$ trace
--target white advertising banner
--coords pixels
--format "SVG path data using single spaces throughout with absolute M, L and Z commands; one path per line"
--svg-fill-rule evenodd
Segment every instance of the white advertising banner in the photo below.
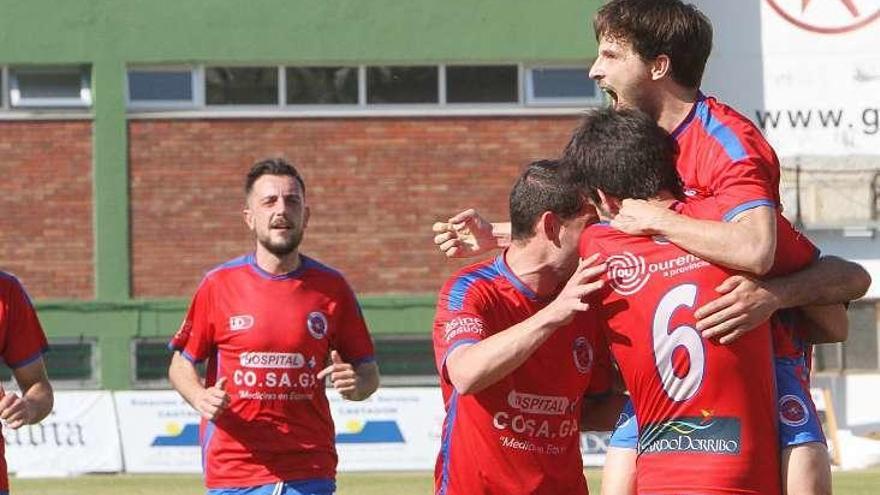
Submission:
M 119 421 L 126 471 L 132 473 L 202 473 L 201 458 L 198 434 L 199 424 L 199 416 L 175 391 L 123 391 L 114 394 Z
M 386 388 L 378 390 L 374 395 L 365 401 L 355 402 L 344 401 L 336 392 L 327 391 L 336 430 L 336 443 L 339 456 L 339 471 L 389 470 L 432 470 L 439 450 L 444 410 L 441 392 L 438 387 L 418 388 Z
M 3 428 L 9 472 L 14 472 L 21 476 L 48 476 L 98 472 L 120 472 L 123 466 L 118 429 L 111 393 L 104 391 L 61 391 L 55 393 L 53 412 L 39 424 L 25 426 L 17 430 Z
M 759 125 L 780 156 L 880 155 L 880 6 L 880 0 L 754 0 L 747 2 L 733 2 L 726 0 L 695 0 L 697 6 L 709 16 L 715 29 L 715 42 L 703 89 L 730 104 Z

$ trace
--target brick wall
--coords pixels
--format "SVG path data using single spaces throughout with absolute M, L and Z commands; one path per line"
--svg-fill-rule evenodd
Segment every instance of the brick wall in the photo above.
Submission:
M 6 121 L 0 123 L 0 232 L 0 270 L 11 272 L 20 278 L 33 298 L 58 298 L 89 299 L 93 297 L 92 174 L 91 151 L 91 121 Z
M 135 297 L 189 296 L 206 269 L 254 248 L 241 218 L 243 177 L 255 159 L 281 155 L 293 161 L 305 176 L 312 215 L 302 251 L 342 271 L 360 294 L 435 292 L 448 275 L 464 262 L 448 262 L 434 249 L 429 225 L 467 207 L 475 207 L 492 219 L 506 219 L 507 195 L 521 167 L 532 160 L 558 155 L 576 122 L 576 118 L 520 118 L 320 119 L 238 120 L 168 120 L 132 121 L 129 125 L 132 230 L 133 288 Z

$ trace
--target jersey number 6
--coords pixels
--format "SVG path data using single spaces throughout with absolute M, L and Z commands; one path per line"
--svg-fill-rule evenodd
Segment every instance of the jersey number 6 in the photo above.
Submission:
M 681 325 L 669 330 L 673 314 L 681 307 L 693 308 L 697 294 L 697 285 L 685 284 L 676 287 L 667 292 L 660 301 L 654 315 L 652 332 L 655 364 L 664 390 L 673 401 L 684 401 L 690 399 L 700 388 L 705 367 L 705 352 L 701 336 L 693 326 Z M 687 371 L 681 377 L 682 372 L 676 373 L 674 360 L 675 350 L 681 347 L 687 354 Z

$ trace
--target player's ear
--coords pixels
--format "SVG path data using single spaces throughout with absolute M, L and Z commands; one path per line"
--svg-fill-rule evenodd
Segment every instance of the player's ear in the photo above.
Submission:
M 671 60 L 669 56 L 665 54 L 660 54 L 651 62 L 650 67 L 652 79 L 656 81 L 670 75 L 671 71 Z
M 309 206 L 304 206 L 303 209 L 303 223 L 302 228 L 304 229 L 307 227 L 310 216 L 310 210 Z
M 244 209 L 242 210 L 243 218 L 249 230 L 254 231 L 254 225 L 255 221 L 253 213 L 251 209 L 250 210 L 250 205 L 246 205 Z
M 550 211 L 546 211 L 542 213 L 538 223 L 539 232 L 547 239 L 555 242 L 559 239 L 561 227 L 561 221 L 557 214 Z

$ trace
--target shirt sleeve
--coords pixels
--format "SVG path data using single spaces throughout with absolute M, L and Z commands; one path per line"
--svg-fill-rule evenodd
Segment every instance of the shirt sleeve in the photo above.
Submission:
M 713 177 L 711 189 L 723 221 L 730 221 L 738 215 L 753 208 L 764 206 L 777 208 L 778 172 L 773 174 L 773 167 L 779 168 L 766 158 L 755 154 L 750 154 L 741 159 L 734 161 L 724 158 L 727 162 L 720 166 L 715 167 L 716 172 Z
M 172 338 L 169 344 L 170 349 L 180 351 L 184 357 L 194 363 L 198 363 L 208 358 L 214 343 L 215 329 L 211 313 L 211 285 L 207 279 L 201 283 L 194 296 L 187 313 L 178 331 Z
M 445 366 L 446 360 L 450 352 L 461 345 L 474 344 L 486 338 L 485 310 L 479 297 L 472 289 L 460 297 L 449 295 L 456 290 L 455 284 L 451 284 L 439 295 L 437 311 L 433 327 L 433 341 L 436 365 L 442 380 L 449 382 L 448 374 Z
M 375 355 L 374 346 L 359 304 L 354 293 L 348 284 L 343 281 L 343 286 L 337 297 L 333 311 L 335 320 L 332 347 L 338 351 L 344 362 L 357 366 L 364 363 L 375 361 Z
M 2 356 L 7 365 L 13 369 L 19 368 L 37 360 L 48 348 L 47 340 L 35 310 L 27 294 L 18 281 L 14 280 L 9 289 L 6 300 L 0 302 L 5 305 L 6 327 Z
M 766 274 L 767 278 L 793 273 L 802 270 L 818 259 L 821 253 L 819 249 L 804 235 L 800 232 L 785 218 L 781 214 L 777 214 L 777 242 L 774 263 L 770 271 Z

